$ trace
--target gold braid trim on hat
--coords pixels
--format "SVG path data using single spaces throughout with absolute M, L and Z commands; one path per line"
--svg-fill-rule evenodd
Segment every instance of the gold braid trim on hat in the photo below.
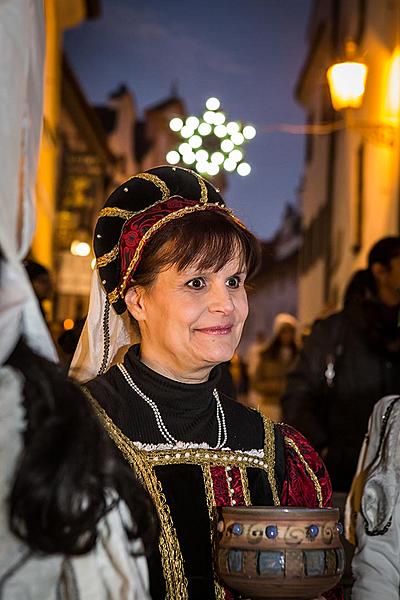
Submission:
M 170 221 L 180 218 L 192 213 L 216 208 L 223 211 L 228 214 L 230 218 L 242 228 L 247 229 L 239 219 L 233 215 L 232 211 L 227 207 L 212 203 L 206 204 L 198 204 L 180 209 L 167 215 L 158 221 L 151 227 L 147 230 L 139 242 L 134 254 L 126 271 L 122 280 L 122 283 L 108 294 L 108 299 L 111 304 L 115 303 L 118 299 L 123 297 L 123 293 L 127 284 L 128 278 L 135 267 L 140 257 L 141 252 L 144 246 L 154 233 Z
M 119 244 L 116 244 L 112 249 L 112 250 L 104 254 L 98 258 L 96 260 L 96 266 L 97 268 L 106 266 L 108 264 L 114 260 L 118 256 L 119 252 Z
M 170 191 L 168 187 L 164 181 L 160 178 L 153 174 L 144 172 L 146 173 L 140 173 L 133 176 L 127 181 L 134 179 L 142 179 L 150 182 L 154 184 L 158 188 L 159 188 L 162 194 L 162 201 L 167 200 L 170 196 Z M 146 210 L 150 207 L 148 207 L 144 210 Z
M 96 414 L 105 429 L 148 492 L 156 508 L 160 523 L 159 549 L 161 558 L 162 567 L 166 585 L 166 600 L 188 600 L 188 584 L 184 569 L 183 558 L 178 538 L 167 501 L 161 485 L 152 466 L 147 459 L 146 453 L 135 448 L 131 441 L 114 423 L 107 413 L 98 403 L 86 387 L 82 386 L 83 391 L 93 407 Z
M 105 217 L 118 217 L 126 220 L 130 218 L 136 214 L 135 211 L 131 211 L 122 209 L 117 207 L 106 207 L 102 209 L 101 209 L 99 213 L 98 218 Z
M 201 192 L 200 199 L 199 201 L 203 204 L 207 203 L 208 199 L 208 192 L 204 179 L 195 173 L 193 173 L 197 179 L 199 183 Z
M 323 508 L 323 498 L 321 486 L 319 481 L 316 475 L 306 460 L 303 456 L 299 448 L 295 442 L 289 437 L 285 436 L 285 443 L 294 450 L 304 467 L 308 475 L 312 481 L 315 489 L 319 508 Z

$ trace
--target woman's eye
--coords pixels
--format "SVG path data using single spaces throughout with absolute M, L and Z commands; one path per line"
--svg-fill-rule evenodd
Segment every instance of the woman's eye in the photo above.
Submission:
M 226 283 L 229 288 L 237 288 L 240 286 L 241 280 L 239 276 L 234 276 L 228 278 Z
M 203 278 L 194 278 L 187 283 L 187 286 L 192 288 L 195 289 L 201 289 L 205 286 L 205 282 Z

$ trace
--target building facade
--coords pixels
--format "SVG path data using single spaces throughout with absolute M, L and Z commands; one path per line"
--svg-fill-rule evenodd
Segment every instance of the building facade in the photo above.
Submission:
M 307 34 L 309 49 L 296 89 L 296 97 L 305 110 L 308 124 L 306 140 L 303 189 L 301 199 L 303 222 L 303 242 L 300 254 L 299 317 L 303 324 L 312 322 L 317 316 L 340 307 L 345 287 L 353 271 L 366 266 L 366 257 L 370 248 L 380 237 L 399 234 L 400 216 L 400 164 L 399 141 L 400 91 L 400 0 L 315 0 Z M 338 112 L 333 109 L 326 74 L 332 64 L 346 60 L 361 61 L 368 67 L 364 97 L 359 108 L 347 108 Z

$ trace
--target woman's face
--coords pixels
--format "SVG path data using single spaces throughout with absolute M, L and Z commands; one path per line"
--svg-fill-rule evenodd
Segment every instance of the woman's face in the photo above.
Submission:
M 240 261 L 236 257 L 216 273 L 209 271 L 203 272 L 194 267 L 179 272 L 175 265 L 160 273 L 153 284 L 147 288 L 131 288 L 125 298 L 130 311 L 139 323 L 142 338 L 141 355 L 143 362 L 155 370 L 180 381 L 195 382 L 207 379 L 211 368 L 220 363 L 231 359 L 240 340 L 243 326 L 248 314 L 248 303 L 244 283 L 246 274 L 240 271 Z
M 279 336 L 280 340 L 283 345 L 289 345 L 293 343 L 295 338 L 295 332 L 294 328 L 290 325 L 283 325 L 279 333 Z

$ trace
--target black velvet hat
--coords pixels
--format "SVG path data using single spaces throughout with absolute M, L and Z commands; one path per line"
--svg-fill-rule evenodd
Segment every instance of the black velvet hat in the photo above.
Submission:
M 122 314 L 125 310 L 124 292 L 129 278 L 134 272 L 139 262 L 144 246 L 154 233 L 171 220 L 182 217 L 190 213 L 205 210 L 216 210 L 226 212 L 236 221 L 240 223 L 225 206 L 224 202 L 217 189 L 193 171 L 179 167 L 161 166 L 136 175 L 131 178 L 112 192 L 99 214 L 94 233 L 94 249 L 101 282 L 110 303 L 118 314 Z

